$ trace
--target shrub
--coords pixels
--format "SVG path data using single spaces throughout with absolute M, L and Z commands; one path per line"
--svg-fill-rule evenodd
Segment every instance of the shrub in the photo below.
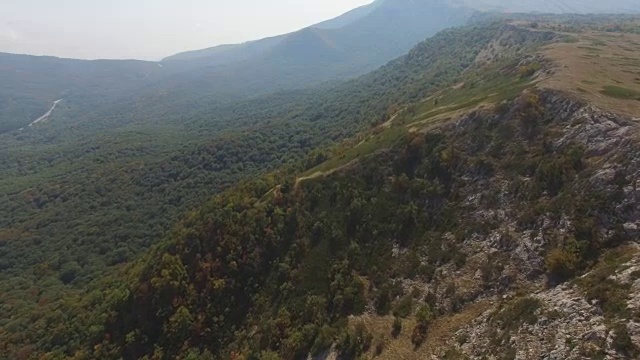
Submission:
M 396 317 L 392 325 L 392 329 L 391 334 L 393 338 L 397 338 L 400 334 L 402 330 L 402 321 L 400 318 Z
M 636 345 L 632 341 L 628 332 L 626 325 L 619 323 L 613 327 L 614 334 L 612 346 L 613 348 L 625 356 L 631 358 L 638 358 L 640 352 Z
M 411 340 L 413 344 L 416 348 L 420 347 L 426 338 L 428 333 L 428 324 L 432 321 L 433 317 L 433 313 L 428 305 L 422 305 L 418 310 L 416 314 L 416 318 L 417 324 L 414 329 L 412 335 Z
M 338 343 L 338 348 L 341 352 L 341 355 L 347 358 L 354 358 L 358 355 L 365 353 L 370 349 L 373 337 L 362 322 L 358 322 L 352 331 L 345 333 Z
M 576 275 L 579 263 L 579 259 L 575 252 L 567 249 L 557 248 L 550 251 L 546 258 L 546 265 L 550 282 L 555 284 L 563 282 Z
M 465 344 L 469 341 L 469 334 L 465 333 L 458 335 L 456 339 L 457 343 L 461 346 Z
M 413 299 L 411 295 L 408 295 L 404 297 L 395 305 L 393 312 L 393 316 L 398 317 L 405 318 L 411 314 L 413 307 Z
M 601 281 L 591 288 L 587 290 L 586 296 L 588 300 L 597 300 L 605 315 L 613 317 L 627 316 L 628 314 L 627 300 L 629 295 L 629 289 L 630 285 L 626 284 L 621 284 L 608 278 Z
M 431 310 L 430 306 L 425 304 L 421 306 L 418 310 L 416 314 L 416 319 L 419 324 L 421 324 L 428 325 L 431 321 L 433 318 L 433 314 Z
M 271 351 L 263 351 L 260 355 L 259 359 L 262 360 L 280 360 L 282 359 L 279 355 L 278 353 Z
M 386 315 L 390 312 L 391 304 L 391 298 L 390 291 L 388 286 L 383 286 L 376 297 L 375 302 L 375 309 L 377 314 L 382 316 Z
M 524 78 L 532 76 L 539 70 L 541 69 L 541 65 L 538 63 L 530 63 L 532 64 L 523 65 L 518 68 L 518 73 L 521 78 Z
M 501 323 L 501 328 L 504 329 L 511 330 L 516 329 L 526 323 L 531 325 L 535 324 L 538 320 L 536 313 L 541 306 L 541 302 L 539 299 L 528 297 L 524 297 L 516 301 L 502 310 L 494 319 Z

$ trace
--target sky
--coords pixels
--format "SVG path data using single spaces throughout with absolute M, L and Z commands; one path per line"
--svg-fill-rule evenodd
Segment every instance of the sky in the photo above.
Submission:
M 84 59 L 131 59 L 158 60 L 178 52 L 205 48 L 220 44 L 237 43 L 290 32 L 327 19 L 335 17 L 356 7 L 370 3 L 372 0 L 0 0 L 0 52 L 53 56 Z

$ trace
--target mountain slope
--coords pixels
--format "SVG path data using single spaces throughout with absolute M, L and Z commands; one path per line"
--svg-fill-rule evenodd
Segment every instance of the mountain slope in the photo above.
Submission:
M 175 108 L 183 108 L 182 99 L 197 97 L 215 102 L 225 98 L 237 100 L 249 94 L 253 96 L 280 90 L 300 88 L 327 81 L 348 79 L 368 72 L 403 54 L 417 43 L 443 29 L 464 24 L 472 12 L 460 7 L 450 7 L 439 0 L 422 2 L 387 0 L 378 5 L 367 15 L 339 28 L 321 28 L 311 27 L 286 35 L 241 45 L 214 56 L 206 56 L 180 61 L 171 58 L 165 63 L 192 69 L 170 79 L 159 85 L 181 90 L 176 97 L 162 97 L 161 103 L 171 102 Z
M 246 60 L 252 57 L 260 54 L 277 44 L 289 34 L 282 35 L 248 42 L 241 44 L 227 44 L 205 49 L 189 51 L 172 55 L 163 59 L 163 62 L 177 61 L 182 60 L 190 60 L 206 58 L 209 64 L 220 64 Z M 337 17 L 311 26 L 318 29 L 337 29 L 352 23 L 368 15 L 383 3 L 385 0 L 378 0 L 370 4 L 359 7 Z
M 353 216 L 322 214 L 323 209 L 342 203 L 340 195 L 329 195 L 340 187 L 349 193 L 357 183 L 362 185 L 362 199 L 368 199 L 367 191 L 380 192 L 381 188 L 369 190 L 366 181 L 357 180 L 357 175 L 341 183 L 322 183 L 306 197 L 296 199 L 299 188 L 289 176 L 275 174 L 272 178 L 246 184 L 239 192 L 233 191 L 213 202 L 189 218 L 166 247 L 150 256 L 163 261 L 156 267 L 147 267 L 140 275 L 140 281 L 130 290 L 132 295 L 123 299 L 118 312 L 106 325 L 107 339 L 93 356 L 106 357 L 113 347 L 131 359 L 148 355 L 160 346 L 168 357 L 182 356 L 206 349 L 208 353 L 223 357 L 238 345 L 238 352 L 257 355 L 262 351 L 276 350 L 285 358 L 297 358 L 310 349 L 314 352 L 324 350 L 342 329 L 337 321 L 352 313 L 360 313 L 366 304 L 361 293 L 365 288 L 353 271 L 355 264 L 343 263 L 339 258 L 350 246 L 346 239 L 351 238 L 356 242 L 366 233 L 380 240 L 394 237 L 400 241 L 409 241 L 416 234 L 413 229 L 411 206 L 398 207 L 400 199 L 380 193 L 379 204 L 367 204 L 373 207 L 354 208 Z M 437 47 L 427 46 L 431 41 L 390 66 L 407 71 L 407 76 L 417 71 L 407 66 L 413 61 L 422 61 L 431 54 L 444 63 L 461 58 L 457 52 L 446 53 L 447 48 L 468 51 L 459 41 L 479 46 L 470 60 L 471 64 L 483 47 L 475 37 L 486 36 L 485 45 L 495 38 L 511 46 L 510 56 L 514 56 L 534 45 L 549 39 L 549 34 L 522 30 L 512 27 L 489 26 L 450 32 Z M 364 217 L 374 207 L 379 209 L 367 229 L 341 222 Z M 393 137 L 402 127 L 382 132 L 386 144 L 403 143 L 402 137 Z M 508 81 L 509 74 L 503 74 L 499 81 L 506 81 L 516 89 L 527 84 L 526 80 Z M 252 328 L 253 321 L 262 324 L 258 330 L 259 340 L 243 330 Z M 313 313 L 302 316 L 300 306 L 314 301 Z M 281 317 L 291 325 L 282 325 L 282 333 L 267 330 L 279 322 Z M 274 304 L 290 304 L 273 313 L 259 304 L 269 307 Z M 318 319 L 314 326 L 303 326 L 306 315 Z M 433 187 L 434 194 L 444 195 L 448 189 Z M 369 179 L 378 170 L 372 168 L 362 179 Z M 494 69 L 485 75 L 493 79 L 500 69 Z M 338 154 L 332 161 L 346 161 L 345 156 Z M 384 182 L 386 169 L 375 181 Z M 363 256 L 376 249 L 362 248 Z M 382 163 L 389 164 L 389 158 L 379 158 Z M 509 97 L 510 90 L 496 97 Z M 407 91 L 411 92 L 410 82 L 405 81 Z M 447 54 L 447 58 L 439 58 L 436 54 Z M 364 265 L 367 261 L 363 258 L 357 261 Z M 415 74 L 407 78 L 424 78 Z M 489 92 L 495 83 L 487 84 Z M 298 327 L 302 332 L 289 332 Z M 272 268 L 274 261 L 282 264 Z M 326 261 L 335 257 L 336 263 Z M 299 185 L 305 188 L 310 181 Z M 277 269 L 291 269 L 281 273 Z M 171 275 L 165 271 L 172 267 Z M 156 304 L 151 307 L 141 304 Z
M 384 3 L 384 0 L 375 0 L 370 4 L 359 7 L 348 12 L 338 17 L 313 25 L 312 27 L 316 28 L 327 29 L 335 29 L 343 27 L 352 23 L 360 19 L 365 17 L 375 10 Z
M 185 52 L 172 55 L 163 59 L 164 62 L 184 60 L 205 59 L 208 64 L 220 64 L 246 60 L 262 53 L 278 43 L 289 35 L 295 34 L 295 32 L 290 34 L 285 34 L 268 38 L 251 41 L 241 44 L 230 44 L 217 46 L 210 48 Z M 323 29 L 337 29 L 355 22 L 367 16 L 372 12 L 383 4 L 386 0 L 377 0 L 370 4 L 359 7 L 337 17 L 317 24 L 311 25 L 310 28 Z
M 281 41 L 287 35 L 282 35 L 248 42 L 241 44 L 232 44 L 222 45 L 207 49 L 190 51 L 173 55 L 161 60 L 167 63 L 174 61 L 205 59 L 207 64 L 216 65 L 240 61 L 244 61 L 253 57 L 260 55 Z
M 416 1 L 394 0 L 382 0 L 354 10 L 355 14 L 351 13 L 345 14 L 346 18 L 340 17 L 334 19 L 338 25 L 317 24 L 297 32 L 244 44 L 204 50 L 200 53 L 190 52 L 185 55 L 179 54 L 165 59 L 170 61 L 199 58 L 200 65 L 219 65 L 227 62 L 248 60 L 258 55 L 255 49 L 259 49 L 265 57 L 260 61 L 270 61 L 279 62 L 290 57 L 300 56 L 307 51 L 316 54 L 322 54 L 326 51 L 324 43 L 318 44 L 310 44 L 304 48 L 292 48 L 287 51 L 269 51 L 273 47 L 287 47 L 287 43 L 296 43 L 310 34 L 315 34 L 347 55 L 342 61 L 344 67 L 356 67 L 355 60 L 364 61 L 363 57 L 371 57 L 368 61 L 379 66 L 406 51 L 418 42 L 442 29 L 463 24 L 470 12 L 458 6 L 452 7 L 442 0 Z M 223 60 L 219 58 L 238 50 L 246 51 L 248 55 L 237 55 Z M 334 61 L 323 62 L 323 64 L 330 65 Z
M 132 272 L 136 278 L 117 302 L 93 357 L 127 356 L 290 359 L 326 354 L 370 358 L 452 358 L 499 356 L 531 358 L 554 354 L 573 360 L 589 356 L 634 357 L 638 352 L 638 328 L 633 319 L 637 295 L 637 246 L 625 247 L 637 239 L 638 212 L 634 185 L 640 172 L 637 123 L 597 100 L 588 103 L 590 91 L 556 89 L 555 79 L 564 84 L 571 74 L 560 72 L 572 58 L 545 56 L 538 46 L 553 38 L 577 51 L 589 52 L 581 42 L 607 39 L 608 33 L 588 33 L 577 39 L 514 27 L 498 32 L 454 86 L 446 86 L 398 112 L 385 123 L 336 149 L 334 156 L 298 175 L 286 170 L 243 183 L 188 216 L 165 242 Z M 631 96 L 622 100 L 638 114 L 640 103 Z M 624 46 L 637 46 L 637 36 L 624 34 Z M 555 330 L 549 323 L 562 327 L 555 336 L 541 336 Z M 621 81 L 624 72 L 613 74 L 609 81 Z M 556 342 L 560 334 L 570 334 L 569 341 Z M 612 50 L 612 60 L 625 57 Z M 623 70 L 635 64 L 618 64 Z M 611 49 L 599 41 L 603 52 Z
M 98 280 L 137 258 L 166 234 L 181 214 L 200 205 L 214 193 L 224 190 L 241 180 L 288 163 L 299 163 L 315 148 L 329 145 L 386 120 L 404 104 L 422 98 L 439 86 L 453 82 L 497 34 L 513 32 L 510 27 L 495 24 L 449 30 L 423 42 L 413 51 L 373 73 L 347 83 L 299 92 L 289 92 L 246 101 L 230 106 L 214 108 L 203 114 L 182 119 L 179 127 L 144 126 L 112 127 L 106 118 L 100 136 L 85 137 L 81 124 L 70 128 L 58 119 L 68 111 L 62 106 L 47 124 L 27 132 L 5 134 L 0 142 L 0 192 L 6 194 L 0 201 L 0 253 L 0 300 L 5 306 L 0 309 L 0 346 L 7 354 L 30 353 L 74 354 L 87 332 L 79 327 L 103 316 L 76 316 L 68 299 L 79 297 L 86 288 L 102 287 Z M 308 166 L 314 166 L 328 155 L 319 153 L 309 157 Z M 63 308 L 72 325 L 53 309 Z M 33 294 L 24 283 L 32 284 L 42 290 Z

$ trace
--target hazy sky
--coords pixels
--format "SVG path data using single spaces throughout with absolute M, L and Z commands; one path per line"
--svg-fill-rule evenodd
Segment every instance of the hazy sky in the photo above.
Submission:
M 0 0 L 0 52 L 56 56 L 88 59 L 105 58 L 130 58 L 156 60 L 180 51 L 204 48 L 223 43 L 235 43 L 293 31 L 338 15 L 351 9 L 371 2 L 371 0 Z

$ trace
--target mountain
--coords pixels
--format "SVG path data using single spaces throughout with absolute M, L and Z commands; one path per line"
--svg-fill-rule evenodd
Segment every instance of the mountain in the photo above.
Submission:
M 480 26 L 442 33 L 372 75 L 398 79 L 391 87 L 416 94 L 415 101 L 398 106 L 374 126 L 301 167 L 282 169 L 238 184 L 186 216 L 164 242 L 126 272 L 129 283 L 116 285 L 110 290 L 118 294 L 105 311 L 103 330 L 88 347 L 89 357 L 249 359 L 354 358 L 539 358 L 547 356 L 569 359 L 601 357 L 636 358 L 640 352 L 640 334 L 636 317 L 640 252 L 637 242 L 640 210 L 635 187 L 640 170 L 637 115 L 640 111 L 640 81 L 627 75 L 638 68 L 638 20 L 618 19 L 620 31 L 611 30 L 611 17 L 589 17 L 574 34 L 553 30 L 562 17 L 536 17 L 534 21 Z M 430 88 L 424 60 L 438 73 L 462 69 L 448 80 Z M 455 66 L 449 63 L 465 53 L 470 60 Z
M 444 0 L 409 1 L 405 0 L 378 0 L 373 3 L 354 10 L 337 18 L 288 34 L 237 45 L 225 45 L 203 50 L 179 54 L 166 58 L 164 62 L 187 61 L 198 62 L 204 65 L 217 65 L 251 59 L 261 54 L 264 58 L 259 61 L 280 62 L 310 50 L 314 54 L 321 55 L 327 53 L 327 57 L 334 61 L 319 61 L 325 66 L 337 61 L 346 67 L 360 65 L 353 61 L 364 61 L 362 57 L 374 57 L 366 61 L 380 65 L 403 53 L 421 40 L 446 27 L 460 25 L 467 19 L 471 12 L 459 6 L 451 6 Z M 287 51 L 282 51 L 289 44 L 307 40 L 311 42 L 307 48 L 292 48 Z M 336 49 L 344 53 L 344 58 L 337 60 L 329 54 Z M 330 49 L 324 47 L 331 43 Z M 312 33 L 316 38 L 310 39 Z
M 245 60 L 257 55 L 277 44 L 290 34 L 282 35 L 248 42 L 241 44 L 233 44 L 221 45 L 210 48 L 185 52 L 176 54 L 163 59 L 164 62 L 182 60 L 190 60 L 206 58 L 208 63 L 219 64 Z M 359 20 L 367 16 L 383 4 L 386 0 L 377 0 L 370 4 L 362 6 L 352 10 L 335 18 L 310 26 L 311 28 L 322 29 L 335 29 L 343 27 Z
M 336 18 L 310 26 L 313 28 L 329 30 L 342 28 L 366 19 L 373 14 L 376 20 L 365 20 L 371 22 L 382 21 L 377 24 L 385 24 L 389 20 L 404 23 L 398 18 L 386 17 L 381 21 L 382 15 L 389 15 L 393 8 L 400 9 L 426 9 L 430 6 L 435 6 L 458 8 L 464 8 L 482 11 L 517 13 L 533 12 L 546 13 L 636 13 L 640 12 L 640 6 L 634 0 L 616 0 L 605 4 L 599 1 L 550 0 L 509 2 L 508 4 L 500 0 L 451 0 L 445 1 L 423 0 L 419 1 L 393 0 L 377 0 L 372 3 L 352 10 Z M 164 61 L 204 59 L 213 64 L 226 63 L 245 60 L 265 51 L 277 44 L 291 34 L 286 34 L 280 36 L 254 41 L 243 44 L 217 46 L 212 48 L 181 53 L 165 58 Z M 438 13 L 434 8 L 433 13 Z M 410 10 L 405 14 L 411 14 Z
M 236 100 L 249 94 L 253 96 L 280 90 L 299 88 L 334 80 L 344 80 L 371 71 L 407 51 L 418 42 L 442 29 L 463 24 L 473 14 L 470 10 L 460 7 L 451 7 L 441 0 L 420 1 L 388 0 L 371 4 L 366 15 L 357 18 L 349 17 L 352 21 L 339 28 L 332 28 L 312 26 L 293 33 L 230 47 L 209 49 L 198 52 L 178 55 L 165 59 L 163 65 L 192 69 L 171 78 L 171 86 L 186 89 L 195 81 L 199 93 L 187 96 L 205 97 L 219 101 L 224 98 Z
M 48 122 L 25 131 L 3 134 L 0 143 L 0 193 L 5 194 L 0 200 L 0 302 L 7 305 L 0 309 L 0 347 L 10 354 L 41 352 L 73 354 L 87 333 L 84 324 L 102 316 L 75 317 L 72 303 L 68 299 L 81 299 L 84 291 L 95 286 L 106 289 L 99 280 L 136 259 L 166 236 L 183 213 L 200 206 L 215 193 L 222 191 L 244 179 L 289 164 L 305 162 L 312 166 L 327 157 L 324 153 L 310 154 L 313 150 L 355 135 L 360 130 L 384 121 L 402 104 L 419 99 L 439 85 L 451 83 L 465 69 L 471 65 L 478 54 L 502 28 L 498 26 L 446 31 L 420 44 L 415 50 L 372 73 L 345 83 L 320 88 L 274 94 L 208 110 L 204 113 L 179 119 L 179 124 L 110 126 L 126 115 L 115 112 L 108 118 L 100 118 L 102 128 L 98 134 L 87 137 L 86 123 L 95 126 L 92 121 L 68 127 L 65 118 L 73 109 L 62 103 Z M 74 335 L 67 335 L 68 324 L 54 308 L 63 308 L 68 317 L 74 319 Z M 26 282 L 42 290 L 36 294 L 26 294 Z M 50 324 L 61 325 L 54 332 Z
M 162 61 L 192 60 L 200 58 L 206 58 L 210 62 L 216 64 L 245 60 L 257 55 L 275 45 L 289 34 L 282 35 L 248 42 L 241 44 L 233 44 L 221 45 L 206 49 L 189 51 L 167 57 Z M 368 15 L 384 3 L 384 0 L 376 0 L 373 3 L 359 7 L 337 17 L 311 26 L 309 27 L 320 29 L 335 29 L 343 27 L 352 23 Z
M 46 356 L 60 358 L 292 359 L 319 356 L 402 358 L 450 358 L 558 353 L 561 358 L 576 359 L 587 354 L 636 354 L 636 327 L 626 325 L 636 294 L 631 274 L 637 267 L 633 242 L 636 220 L 633 189 L 637 153 L 636 127 L 630 117 L 638 113 L 639 83 L 627 74 L 636 67 L 638 18 L 620 17 L 535 16 L 513 22 L 481 23 L 441 32 L 374 72 L 341 84 L 268 95 L 223 106 L 197 117 L 183 119 L 179 128 L 130 125 L 86 140 L 86 147 L 53 141 L 34 149 L 31 140 L 59 139 L 56 122 L 28 133 L 3 135 L 0 188 L 3 192 L 0 276 L 1 303 L 0 346 L 10 358 Z M 558 327 L 570 337 L 595 339 L 570 347 L 542 334 Z
M 638 353 L 637 289 L 637 164 L 638 64 L 640 21 L 637 16 L 611 15 L 477 14 L 468 25 L 441 31 L 373 71 L 350 80 L 346 77 L 399 49 L 424 30 L 472 15 L 466 8 L 433 1 L 387 0 L 334 28 L 310 27 L 278 39 L 241 63 L 208 64 L 202 59 L 149 62 L 123 61 L 90 62 L 4 55 L 3 85 L 13 90 L 4 94 L 18 113 L 28 105 L 47 111 L 53 100 L 62 99 L 48 119 L 27 129 L 0 133 L 0 359 L 230 359 L 367 358 L 584 358 L 636 358 Z M 310 85 L 334 76 L 345 78 L 316 86 Z M 26 116 L 12 127 L 28 123 Z
M 382 5 L 386 0 L 376 0 L 370 4 L 359 7 L 348 12 L 340 16 L 317 24 L 311 27 L 317 28 L 326 29 L 335 29 L 343 27 L 352 23 L 360 19 L 365 17 Z
M 207 64 L 214 65 L 243 61 L 262 54 L 262 53 L 280 42 L 287 35 L 282 35 L 239 44 L 232 44 L 222 45 L 207 49 L 190 51 L 173 55 L 163 59 L 163 62 L 180 61 L 191 60 L 206 59 Z
M 579 3 L 551 1 L 518 3 L 518 7 L 498 8 L 490 1 L 467 2 L 443 0 L 379 0 L 339 17 L 292 33 L 246 43 L 227 45 L 170 56 L 159 63 L 118 61 L 82 62 L 74 60 L 55 59 L 58 64 L 65 67 L 65 76 L 55 75 L 55 71 L 41 72 L 54 61 L 50 58 L 31 57 L 20 66 L 16 66 L 21 58 L 5 54 L 0 59 L 5 90 L 0 95 L 3 110 L 0 114 L 0 133 L 23 128 L 47 112 L 53 101 L 63 98 L 69 126 L 88 121 L 96 123 L 116 112 L 121 113 L 119 126 L 137 122 L 170 121 L 207 108 L 280 91 L 303 88 L 329 81 L 341 81 L 364 74 L 403 54 L 421 40 L 445 28 L 464 24 L 477 9 L 509 11 L 572 11 L 583 12 L 607 10 L 595 3 Z M 631 12 L 638 10 L 633 2 L 618 0 L 607 4 L 607 9 Z M 104 94 L 102 86 L 110 89 Z
M 7 87 L 0 100 L 7 108 L 0 116 L 0 131 L 14 130 L 25 126 L 46 112 L 52 102 L 62 97 L 75 111 L 66 117 L 74 121 L 109 117 L 115 111 L 130 114 L 124 118 L 125 123 L 140 121 L 138 109 L 144 108 L 144 120 L 176 117 L 198 109 L 193 103 L 221 104 L 284 90 L 301 88 L 327 81 L 344 80 L 370 71 L 407 51 L 418 42 L 444 28 L 463 24 L 470 15 L 469 11 L 458 7 L 450 8 L 439 0 L 421 2 L 386 0 L 334 20 L 345 25 L 339 28 L 325 25 L 309 27 L 293 33 L 237 45 L 227 45 L 205 50 L 175 55 L 160 62 L 135 62 L 136 66 L 146 69 L 142 75 L 130 62 L 122 61 L 85 62 L 72 60 L 31 57 L 14 57 L 8 54 L 0 57 L 0 66 Z M 53 62 L 66 69 L 62 76 L 57 74 Z M 107 94 L 102 93 L 101 87 L 113 87 Z M 28 59 L 18 66 L 20 59 Z

